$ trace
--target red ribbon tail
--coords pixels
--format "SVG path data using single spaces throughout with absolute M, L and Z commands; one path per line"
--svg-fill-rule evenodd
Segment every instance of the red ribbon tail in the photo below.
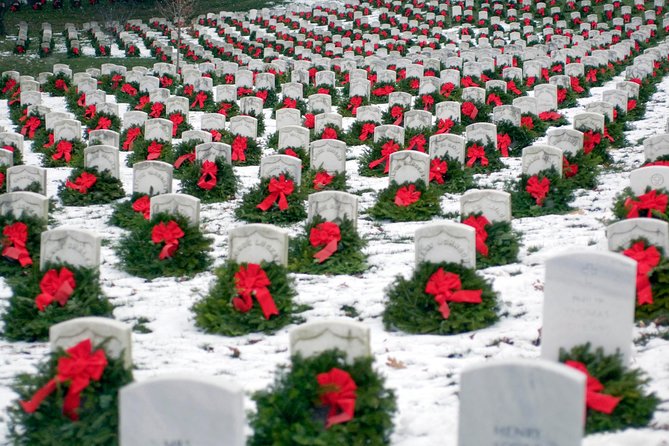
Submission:
M 489 251 L 488 247 L 483 239 L 477 237 L 476 242 L 476 251 L 480 254 L 485 257 L 487 257 L 489 253 Z
M 279 202 L 278 200 L 279 209 L 282 211 L 288 209 L 289 205 L 285 193 L 280 193 L 279 196 Z
M 338 244 L 337 240 L 333 240 L 329 241 L 323 249 L 314 254 L 314 258 L 318 259 L 319 263 L 322 263 L 335 253 L 337 250 Z
M 647 274 L 637 274 L 637 305 L 653 304 L 652 287 L 649 278 Z
M 165 245 L 161 250 L 159 257 L 160 260 L 164 260 L 164 259 L 172 257 L 173 255 L 176 251 L 179 245 L 179 241 L 177 240 L 174 240 L 170 241 L 166 241 Z
M 269 320 L 272 315 L 279 315 L 279 312 L 273 299 L 269 291 L 266 287 L 263 287 L 255 290 L 255 296 L 259 304 L 264 315 L 265 319 Z
M 586 401 L 587 405 L 590 409 L 609 414 L 611 414 L 622 398 L 617 397 L 610 395 L 599 393 L 589 392 Z
M 447 302 L 446 301 L 444 296 L 443 301 L 440 301 L 439 296 L 435 299 L 439 304 L 439 311 L 444 319 L 448 319 L 450 315 L 450 309 Z
M 191 153 L 178 157 L 174 164 L 174 167 L 178 169 L 186 161 L 190 161 L 190 162 L 194 161 L 195 157 L 195 155 Z
M 55 391 L 57 384 L 55 379 L 51 379 L 48 383 L 36 391 L 32 398 L 28 401 L 20 401 L 20 404 L 25 412 L 30 413 L 34 413 L 38 408 L 45 398 Z
M 278 198 L 279 194 L 275 192 L 272 192 L 259 204 L 255 207 L 265 212 L 266 211 L 274 204 Z
M 327 417 L 326 428 L 328 428 L 335 424 L 343 423 L 349 421 L 353 419 L 355 406 L 355 399 L 351 398 L 342 398 L 337 400 L 336 404 L 341 411 L 339 414 L 333 415 Z

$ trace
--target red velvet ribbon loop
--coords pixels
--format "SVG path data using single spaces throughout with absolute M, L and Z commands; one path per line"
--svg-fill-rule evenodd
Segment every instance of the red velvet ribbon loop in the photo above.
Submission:
M 476 162 L 480 160 L 480 164 L 483 166 L 487 166 L 489 164 L 489 160 L 486 156 L 484 147 L 476 144 L 474 144 L 467 149 L 467 154 L 468 160 L 466 164 L 469 167 L 473 167 Z
M 26 224 L 22 222 L 16 222 L 12 224 L 4 227 L 3 232 L 5 239 L 3 243 L 4 248 L 2 252 L 2 255 L 18 262 L 23 267 L 29 266 L 33 263 L 29 253 L 26 247 L 28 236 L 28 228 Z
M 172 257 L 176 251 L 179 245 L 179 241 L 185 234 L 175 221 L 171 220 L 166 224 L 161 222 L 154 226 L 152 232 L 152 241 L 155 245 L 165 241 L 165 245 L 162 249 L 159 255 L 159 259 L 162 260 Z
M 269 320 L 271 316 L 280 314 L 268 288 L 271 283 L 264 270 L 257 264 L 249 263 L 246 267 L 240 266 L 238 272 L 234 274 L 235 288 L 238 296 L 232 299 L 233 306 L 239 311 L 244 313 L 250 311 L 253 305 L 253 296 L 257 300 L 264 315 L 265 319 Z
M 476 251 L 483 256 L 488 256 L 489 252 L 488 245 L 487 247 L 486 243 L 488 236 L 486 228 L 490 223 L 485 216 L 477 216 L 471 215 L 461 223 L 472 227 L 475 229 L 476 247 Z
M 537 205 L 539 206 L 543 206 L 544 201 L 549 191 L 550 185 L 550 180 L 545 177 L 540 180 L 536 174 L 528 179 L 525 190 L 534 198 Z
M 339 226 L 335 223 L 331 222 L 324 222 L 311 229 L 309 239 L 312 247 L 318 247 L 325 246 L 312 257 L 317 259 L 319 263 L 322 263 L 335 253 L 338 247 L 338 243 L 341 239 L 341 234 Z
M 216 187 L 217 179 L 218 168 L 215 162 L 206 160 L 202 163 L 201 172 L 201 176 L 197 183 L 199 187 L 206 190 L 210 190 Z
M 255 207 L 263 211 L 267 211 L 274 203 L 278 201 L 278 206 L 281 211 L 288 209 L 289 205 L 288 206 L 287 196 L 290 196 L 294 190 L 294 183 L 291 179 L 286 179 L 282 173 L 278 178 L 271 178 L 268 187 L 269 195 L 259 204 Z
M 566 365 L 582 372 L 587 376 L 586 387 L 586 407 L 593 410 L 607 414 L 611 414 L 621 400 L 623 398 L 601 393 L 604 388 L 601 382 L 588 373 L 586 365 L 580 362 L 570 360 L 565 362 Z
M 399 144 L 397 144 L 394 140 L 390 140 L 383 145 L 381 153 L 382 157 L 369 163 L 369 168 L 373 169 L 382 163 L 385 163 L 384 173 L 389 173 L 389 158 L 391 154 L 397 152 L 400 148 Z
M 59 303 L 62 306 L 64 306 L 74 291 L 76 284 L 74 274 L 67 268 L 63 267 L 59 270 L 53 269 L 47 271 L 40 282 L 40 287 L 41 293 L 36 297 L 35 302 L 39 311 L 45 311 L 46 307 L 55 302 Z
M 635 218 L 640 217 L 640 211 L 647 211 L 647 217 L 653 217 L 652 211 L 657 211 L 662 213 L 666 212 L 668 201 L 669 203 L 669 197 L 665 194 L 659 193 L 655 190 L 652 190 L 640 196 L 639 196 L 637 201 L 631 198 L 627 198 L 624 204 L 625 209 L 628 211 L 627 218 Z
M 322 392 L 320 398 L 322 404 L 329 407 L 326 423 L 326 428 L 349 421 L 354 417 L 355 406 L 357 397 L 356 392 L 357 386 L 349 373 L 338 368 L 332 368 L 329 372 L 323 373 L 317 375 L 317 380 Z
M 89 189 L 93 187 L 97 181 L 97 177 L 94 175 L 87 172 L 82 172 L 80 176 L 76 178 L 74 182 L 67 180 L 65 186 L 69 189 L 77 191 L 83 194 L 87 194 Z
M 637 291 L 637 305 L 653 304 L 652 286 L 650 280 L 650 274 L 655 267 L 661 262 L 661 255 L 657 248 L 651 245 L 646 247 L 644 241 L 639 241 L 623 252 L 624 255 L 636 261 L 637 263 L 636 287 Z
M 435 302 L 439 304 L 439 311 L 444 319 L 448 319 L 450 315 L 450 309 L 447 302 L 471 303 L 478 304 L 482 302 L 482 290 L 462 290 L 462 285 L 459 275 L 450 272 L 446 272 L 440 267 L 429 279 L 426 285 L 425 292 L 427 294 L 433 295 Z

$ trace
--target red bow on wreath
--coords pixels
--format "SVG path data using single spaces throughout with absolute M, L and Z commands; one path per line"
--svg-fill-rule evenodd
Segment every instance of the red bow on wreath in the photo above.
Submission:
M 430 95 L 426 94 L 421 96 L 422 101 L 423 105 L 423 110 L 428 111 L 433 107 L 435 102 L 434 98 Z
M 653 269 L 660 263 L 661 255 L 655 246 L 650 246 L 646 248 L 644 241 L 639 241 L 623 252 L 624 255 L 636 261 L 637 263 L 636 287 L 637 293 L 637 305 L 653 304 L 652 288 L 649 276 Z
M 249 263 L 246 267 L 240 266 L 238 272 L 234 274 L 235 288 L 238 296 L 232 299 L 233 306 L 239 311 L 244 313 L 250 311 L 253 305 L 253 296 L 257 300 L 266 320 L 269 320 L 272 315 L 279 315 L 279 312 L 268 288 L 271 282 L 264 271 L 259 264 Z
M 99 349 L 92 353 L 92 345 L 90 339 L 86 339 L 66 350 L 67 356 L 59 358 L 56 376 L 34 394 L 30 401 L 21 401 L 20 404 L 25 412 L 34 413 L 45 399 L 56 390 L 59 384 L 69 383 L 69 389 L 63 401 L 63 414 L 73 421 L 78 420 L 77 410 L 80 406 L 81 392 L 90 384 L 91 380 L 96 381 L 100 380 L 108 363 L 104 350 Z
M 317 380 L 321 390 L 320 400 L 323 405 L 329 406 L 329 410 L 326 423 L 326 429 L 336 424 L 344 423 L 353 419 L 357 395 L 356 394 L 357 386 L 349 373 L 338 368 L 332 368 L 329 372 L 323 373 L 317 375 Z
M 486 230 L 486 226 L 490 224 L 486 217 L 482 216 L 477 216 L 471 215 L 465 220 L 461 222 L 475 229 L 476 245 L 476 251 L 483 256 L 487 257 L 489 252 L 486 243 L 488 236 L 488 234 Z
M 509 154 L 508 150 L 511 144 L 511 137 L 507 134 L 497 134 L 497 146 L 501 153 L 503 157 L 507 157 L 510 155 Z
M 399 105 L 395 105 L 390 109 L 390 113 L 391 117 L 395 119 L 393 123 L 393 125 L 401 125 L 403 119 L 404 113 L 404 109 L 400 106 Z
M 482 166 L 486 166 L 490 163 L 486 156 L 484 147 L 476 144 L 474 144 L 468 148 L 467 153 L 468 160 L 466 164 L 468 167 L 472 167 L 479 159 Z
M 98 178 L 94 175 L 87 172 L 82 172 L 80 176 L 76 178 L 74 182 L 67 180 L 65 186 L 69 189 L 77 191 L 83 194 L 87 194 L 88 190 L 96 184 Z
M 438 184 L 444 184 L 444 176 L 448 171 L 448 163 L 438 158 L 435 158 L 431 160 L 429 176 L 429 182 L 435 182 Z
M 141 132 L 142 131 L 140 127 L 133 127 L 128 129 L 126 139 L 123 144 L 123 150 L 130 150 L 132 149 L 132 145 L 136 139 L 140 136 Z
M 322 134 L 321 139 L 336 139 L 338 138 L 337 131 L 330 127 L 328 127 L 323 130 Z
M 288 98 L 284 98 L 283 103 L 283 108 L 288 108 L 293 109 L 297 108 L 297 101 L 294 99 L 290 98 L 286 97 Z
M 639 196 L 637 201 L 631 198 L 632 197 L 626 199 L 624 206 L 628 212 L 626 218 L 636 218 L 640 216 L 639 211 L 647 211 L 647 217 L 652 217 L 652 211 L 657 211 L 665 214 L 669 200 L 669 198 L 666 194 L 659 193 L 655 190 L 652 190 L 640 196 Z
M 447 302 L 473 303 L 478 304 L 482 302 L 481 294 L 483 290 L 462 290 L 462 285 L 459 275 L 450 272 L 446 272 L 440 267 L 429 279 L 426 285 L 425 292 L 426 293 L 434 296 L 434 300 L 439 304 L 439 310 L 443 318 L 448 319 L 450 315 L 450 309 Z
M 312 247 L 325 246 L 312 257 L 316 258 L 320 263 L 322 263 L 337 251 L 338 243 L 341 239 L 340 227 L 336 223 L 330 222 L 323 222 L 311 229 L 309 239 Z
M 196 96 L 194 101 L 193 102 L 190 106 L 191 108 L 200 107 L 198 108 L 203 108 L 205 104 L 205 102 L 208 98 L 207 94 L 203 91 L 200 91 Z
M 474 103 L 469 101 L 463 103 L 461 109 L 462 113 L 470 119 L 475 119 L 478 114 L 478 110 Z
M 41 124 L 41 120 L 34 116 L 30 116 L 21 130 L 21 134 L 28 137 L 29 139 L 33 139 L 36 131 Z
M 589 154 L 595 147 L 595 146 L 601 142 L 601 133 L 596 133 L 591 130 L 587 130 L 589 131 L 584 132 L 584 139 L 583 148 L 585 154 Z
M 384 173 L 389 173 L 389 158 L 391 154 L 397 152 L 400 148 L 399 144 L 397 144 L 394 140 L 390 140 L 385 143 L 382 147 L 381 153 L 382 157 L 369 163 L 369 168 L 373 169 L 382 163 L 385 163 Z
M 5 240 L 3 243 L 4 248 L 2 252 L 2 256 L 18 261 L 22 268 L 33 264 L 32 260 L 26 246 L 28 235 L 28 228 L 26 224 L 22 222 L 15 222 L 15 223 L 5 226 L 3 230 L 3 235 L 5 236 Z
M 534 175 L 528 179 L 525 190 L 534 198 L 537 205 L 539 206 L 543 206 L 544 201 L 549 191 L 550 185 L 550 180 L 545 177 L 540 180 L 537 175 Z
M 376 125 L 372 123 L 366 123 L 362 125 L 362 127 L 361 132 L 359 138 L 360 141 L 365 141 L 367 140 L 369 136 L 373 135 L 376 127 Z
M 455 124 L 453 120 L 449 118 L 445 118 L 447 119 L 439 119 L 437 123 L 437 130 L 435 134 L 442 134 L 449 133 L 452 128 Z
M 41 293 L 36 297 L 35 302 L 39 311 L 44 311 L 51 303 L 56 302 L 63 306 L 65 305 L 72 294 L 76 285 L 74 274 L 67 268 L 63 267 L 58 271 L 54 269 L 47 271 L 40 282 L 40 287 Z
M 147 160 L 155 160 L 159 158 L 160 158 L 162 151 L 163 147 L 164 146 L 156 141 L 153 141 L 149 144 L 148 149 Z
M 421 196 L 421 192 L 416 189 L 415 185 L 411 184 L 410 185 L 401 187 L 397 190 L 394 200 L 394 203 L 398 206 L 403 207 L 407 207 L 419 200 Z
M 588 373 L 586 366 L 581 362 L 569 360 L 564 364 L 582 372 L 587 376 L 586 389 L 586 407 L 593 410 L 607 414 L 611 414 L 622 398 L 600 393 L 604 388 L 601 382 Z
M 201 176 L 197 183 L 199 187 L 206 190 L 210 190 L 216 187 L 218 168 L 215 162 L 206 160 L 202 163 L 201 172 Z
M 149 196 L 142 196 L 136 200 L 132 205 L 133 212 L 141 213 L 147 221 L 150 217 L 150 200 Z
M 65 163 L 69 163 L 71 159 L 71 154 L 73 147 L 71 142 L 64 140 L 60 140 L 56 147 L 56 153 L 52 154 L 52 159 L 57 160 L 64 159 Z
M 315 115 L 311 113 L 307 113 L 304 117 L 304 127 L 308 129 L 313 129 L 315 126 Z
M 271 178 L 268 187 L 269 195 L 259 204 L 255 207 L 263 211 L 267 211 L 274 203 L 278 201 L 278 206 L 281 211 L 288 209 L 289 205 L 286 197 L 289 196 L 294 192 L 294 183 L 291 179 L 286 179 L 284 174 L 282 174 L 277 178 Z
M 363 102 L 363 98 L 359 96 L 355 96 L 351 98 L 350 98 L 348 106 L 347 104 L 347 109 L 351 111 L 352 115 L 356 115 L 357 113 L 357 109 L 361 106 Z
M 217 130 L 213 129 L 210 129 L 209 132 L 212 136 L 212 140 L 215 142 L 220 142 L 222 138 L 222 134 Z
M 112 120 L 106 117 L 102 116 L 99 119 L 95 129 L 96 130 L 104 129 L 105 130 L 109 129 L 112 125 Z
M 165 241 L 165 245 L 162 249 L 159 255 L 159 259 L 163 260 L 167 258 L 172 257 L 178 248 L 179 244 L 179 239 L 186 235 L 183 231 L 173 219 L 166 224 L 161 222 L 155 225 L 152 230 L 152 241 L 155 245 Z
M 181 125 L 184 121 L 184 116 L 179 113 L 174 113 L 169 116 L 169 120 L 173 123 L 172 136 L 172 137 L 176 137 L 178 130 L 179 125 Z
M 157 118 L 161 117 L 165 108 L 165 104 L 158 102 L 152 104 L 151 109 L 149 116 L 153 118 Z
M 313 187 L 316 191 L 321 190 L 332 182 L 334 178 L 334 176 L 325 171 L 320 171 L 315 174 L 313 181 Z
M 231 147 L 232 153 L 231 157 L 232 161 L 237 161 L 242 162 L 246 161 L 245 153 L 248 147 L 247 142 L 247 138 L 242 136 L 236 136 L 232 142 Z

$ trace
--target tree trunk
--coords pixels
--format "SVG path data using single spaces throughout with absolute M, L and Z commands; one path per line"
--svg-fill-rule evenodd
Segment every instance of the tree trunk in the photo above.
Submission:
M 6 31 L 5 22 L 4 22 L 6 10 L 6 7 L 3 3 L 3 5 L 0 9 L 0 37 L 5 37 L 6 35 Z
M 182 40 L 181 35 L 181 28 L 178 24 L 177 34 L 177 50 L 176 69 L 177 75 L 181 75 L 179 74 L 180 66 L 180 60 L 181 40 Z

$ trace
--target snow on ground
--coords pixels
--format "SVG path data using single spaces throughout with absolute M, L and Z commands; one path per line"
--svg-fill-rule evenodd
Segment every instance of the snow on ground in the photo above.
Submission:
M 398 407 L 392 444 L 400 446 L 456 445 L 459 377 L 462 368 L 492 359 L 511 358 L 535 358 L 539 356 L 538 340 L 541 318 L 545 259 L 576 246 L 606 250 L 604 230 L 615 195 L 628 185 L 628 172 L 643 162 L 642 139 L 664 131 L 665 111 L 669 104 L 669 78 L 665 78 L 653 98 L 644 119 L 632 124 L 627 136 L 631 146 L 612 152 L 619 168 L 601 173 L 599 187 L 593 191 L 577 191 L 576 205 L 580 209 L 568 215 L 515 219 L 512 226 L 524 234 L 519 263 L 480 270 L 499 294 L 501 321 L 486 329 L 454 336 L 411 335 L 385 331 L 380 317 L 384 308 L 384 290 L 398 274 L 410 275 L 413 265 L 413 232 L 424 223 L 378 223 L 367 218 L 363 212 L 374 203 L 374 192 L 387 186 L 387 179 L 359 177 L 356 159 L 347 163 L 351 192 L 361 191 L 359 232 L 368 239 L 369 271 L 359 276 L 330 277 L 295 275 L 299 295 L 298 302 L 312 306 L 304 315 L 308 321 L 345 316 L 343 305 L 355 308 L 359 320 L 371 327 L 376 366 L 397 394 Z M 65 225 L 100 232 L 105 238 L 102 249 L 101 279 L 104 291 L 115 306 L 114 317 L 132 324 L 145 317 L 150 333 L 133 333 L 134 376 L 139 381 L 168 372 L 188 372 L 204 375 L 223 376 L 242 385 L 247 393 L 246 408 L 253 409 L 250 394 L 271 384 L 277 365 L 288 361 L 288 327 L 271 336 L 255 334 L 233 338 L 204 334 L 195 328 L 190 307 L 204 295 L 215 279 L 211 270 L 188 280 L 165 278 L 149 281 L 128 275 L 120 269 L 114 249 L 124 231 L 106 224 L 113 206 L 63 207 L 54 212 L 55 226 Z M 631 365 L 640 367 L 652 378 L 649 386 L 663 401 L 652 423 L 654 428 L 591 436 L 584 441 L 585 446 L 668 446 L 669 433 L 669 342 L 656 338 L 635 347 Z M 0 411 L 16 401 L 9 387 L 15 374 L 34 371 L 34 366 L 48 351 L 46 343 L 10 343 L 0 339 Z M 234 220 L 233 213 L 241 198 L 230 202 L 202 205 L 202 229 L 214 239 L 215 266 L 221 265 L 227 255 L 227 229 L 244 223 Z M 481 181 L 481 186 L 502 188 L 505 180 L 515 178 L 520 168 L 520 159 L 508 159 L 508 168 Z M 235 167 L 245 192 L 258 181 L 258 167 Z M 49 196 L 54 196 L 58 186 L 69 174 L 70 168 L 49 169 Z M 593 88 L 593 97 L 582 99 L 579 106 L 565 113 L 570 117 L 621 78 L 616 78 L 601 88 Z M 458 211 L 459 195 L 445 195 L 441 201 L 444 211 Z M 44 96 L 44 104 L 55 110 L 65 110 L 63 99 Z M 0 101 L 0 125 L 11 128 L 6 101 Z M 4 311 L 10 291 L 0 278 L 0 311 Z M 126 192 L 131 190 L 132 170 L 122 166 L 122 177 Z M 657 332 L 656 326 L 635 329 L 635 337 Z M 39 165 L 39 156 L 26 150 L 26 163 Z M 0 439 L 6 435 L 6 417 L 0 414 Z M 267 134 L 274 132 L 275 124 L 266 110 Z M 393 368 L 386 363 L 392 359 L 402 362 L 406 368 Z M 301 223 L 288 228 L 293 236 L 303 231 Z M 198 129 L 200 113 L 191 113 L 191 121 Z M 357 159 L 363 147 L 353 147 L 350 152 Z M 233 349 L 239 349 L 240 357 L 233 357 Z

